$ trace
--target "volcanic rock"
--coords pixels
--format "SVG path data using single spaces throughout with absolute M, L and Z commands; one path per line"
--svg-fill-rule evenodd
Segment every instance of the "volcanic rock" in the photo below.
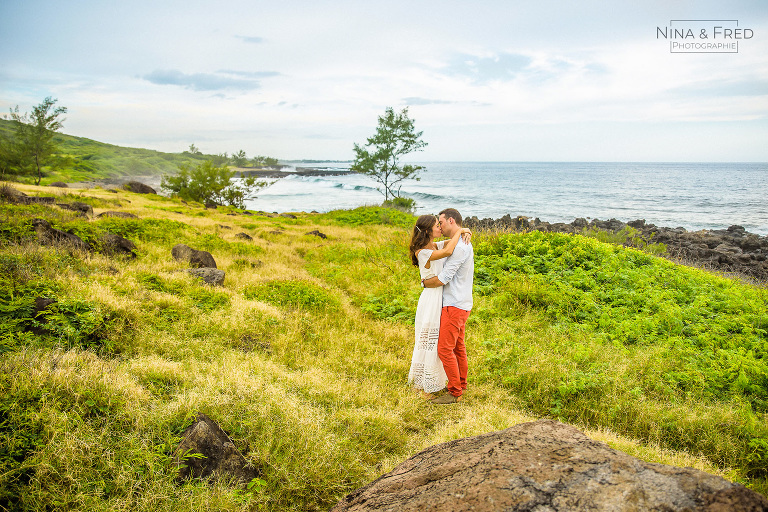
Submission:
M 80 212 L 84 216 L 93 216 L 93 210 L 92 206 L 82 202 L 75 202 L 71 203 L 55 203 L 58 207 L 72 211 Z
M 138 216 L 134 214 L 126 212 L 116 211 L 105 211 L 95 216 L 98 218 L 110 217 L 127 218 L 138 218 Z
M 514 426 L 505 430 L 457 440 L 433 446 L 410 458 L 385 475 L 348 495 L 333 508 L 331 512 L 352 511 L 552 511 L 588 510 L 593 511 L 763 511 L 768 510 L 768 499 L 740 485 L 694 469 L 645 462 L 591 439 L 573 427 L 549 419 Z
M 45 333 L 45 325 L 47 322 L 45 316 L 40 314 L 47 310 L 51 305 L 57 302 L 55 299 L 44 297 L 36 297 L 34 303 L 34 311 L 32 317 L 39 323 L 30 325 L 25 329 L 37 335 L 41 335 Z
M 54 204 L 57 198 L 53 196 L 29 196 L 21 192 L 20 191 L 16 197 L 15 203 L 24 204 Z
M 259 470 L 251 465 L 237 449 L 232 441 L 216 422 L 204 414 L 198 413 L 195 421 L 183 434 L 183 438 L 178 447 L 175 456 L 179 470 L 179 479 L 196 478 L 210 480 L 215 480 L 221 478 L 233 478 L 241 484 L 246 484 L 259 475 Z M 189 455 L 201 455 L 204 457 L 189 457 Z
M 100 238 L 103 254 L 125 256 L 129 258 L 136 258 L 137 254 L 136 253 L 137 248 L 133 242 L 127 239 L 117 235 L 109 233 L 105 233 Z
M 312 235 L 317 236 L 322 239 L 327 239 L 327 235 L 326 235 L 318 230 L 314 230 L 306 233 L 308 235 Z
M 225 277 L 225 272 L 219 269 L 218 268 L 203 268 L 187 269 L 188 273 L 202 279 L 207 284 L 213 286 L 219 286 L 223 284 Z
M 172 255 L 176 260 L 188 262 L 192 267 L 201 268 L 218 268 L 213 257 L 209 252 L 194 249 L 184 244 L 178 244 L 172 248 Z
M 40 218 L 36 218 L 32 220 L 32 224 L 37 234 L 40 245 L 64 246 L 86 251 L 91 250 L 91 246 L 74 234 L 53 228 L 49 222 Z
M 129 181 L 123 185 L 123 188 L 131 192 L 142 194 L 155 194 L 157 193 L 155 189 L 143 183 L 136 181 Z

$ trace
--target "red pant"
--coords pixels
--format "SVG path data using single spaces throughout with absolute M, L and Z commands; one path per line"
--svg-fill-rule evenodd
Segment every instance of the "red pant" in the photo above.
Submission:
M 468 366 L 464 339 L 465 333 L 465 324 L 469 316 L 470 312 L 452 306 L 442 307 L 440 329 L 437 348 L 439 357 L 444 367 L 448 380 L 447 390 L 453 395 L 459 397 L 467 387 L 467 378 Z

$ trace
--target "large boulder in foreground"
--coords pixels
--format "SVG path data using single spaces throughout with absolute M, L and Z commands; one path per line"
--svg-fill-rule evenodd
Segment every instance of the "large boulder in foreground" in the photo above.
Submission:
M 740 485 L 694 469 L 645 462 L 591 439 L 573 427 L 549 419 L 514 426 L 505 430 L 435 445 L 410 458 L 385 475 L 345 497 L 332 511 L 515 511 L 570 511 L 579 510 L 602 511 L 768 511 L 768 499 Z
M 194 249 L 184 244 L 177 244 L 172 249 L 172 256 L 178 261 L 188 262 L 192 267 L 199 268 L 218 268 L 213 257 L 209 252 Z
M 259 470 L 251 465 L 237 449 L 232 441 L 216 422 L 204 414 L 198 413 L 195 421 L 184 433 L 175 455 L 179 470 L 178 478 L 183 479 L 193 478 L 198 479 L 213 480 L 222 478 L 233 479 L 242 485 L 246 484 L 259 475 Z

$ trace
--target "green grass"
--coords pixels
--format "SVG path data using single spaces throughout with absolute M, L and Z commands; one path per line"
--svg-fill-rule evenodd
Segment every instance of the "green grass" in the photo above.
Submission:
M 367 207 L 361 207 L 351 210 L 338 210 L 327 213 L 320 216 L 321 219 L 335 224 L 351 226 L 380 225 L 387 225 L 396 226 L 404 228 L 411 228 L 414 222 L 413 215 L 397 209 L 372 206 Z
M 428 445 L 495 430 L 540 417 L 553 417 L 577 425 L 593 437 L 645 460 L 701 468 L 767 493 L 766 368 L 766 290 L 677 265 L 647 253 L 580 236 L 536 233 L 488 235 L 475 233 L 476 269 L 475 307 L 467 326 L 471 385 L 465 401 L 453 408 L 426 408 L 405 384 L 413 344 L 412 319 L 421 289 L 406 250 L 412 215 L 375 207 L 285 219 L 208 210 L 167 199 L 94 189 L 70 193 L 100 211 L 118 209 L 140 217 L 85 220 L 57 207 L 0 205 L 0 506 L 25 510 L 327 510 L 344 494 L 368 482 Z M 198 411 L 217 420 L 261 475 L 250 489 L 239 490 L 226 483 L 176 482 L 172 454 L 181 433 Z M 31 220 L 37 216 L 94 241 L 106 231 L 130 238 L 138 247 L 136 260 L 112 259 L 104 255 L 36 246 Z M 226 275 L 224 287 L 210 288 L 186 273 L 169 252 L 177 242 L 210 251 Z M 36 297 L 54 298 L 58 302 L 36 317 L 32 306 Z M 315 228 L 329 236 L 323 240 L 305 234 Z M 242 230 L 254 238 L 250 242 L 234 238 Z M 20 186 L 28 194 L 44 189 Z
M 266 282 L 257 286 L 249 286 L 242 291 L 247 299 L 264 301 L 283 307 L 306 309 L 312 311 L 335 311 L 339 309 L 338 300 L 325 290 L 309 282 L 276 280 Z

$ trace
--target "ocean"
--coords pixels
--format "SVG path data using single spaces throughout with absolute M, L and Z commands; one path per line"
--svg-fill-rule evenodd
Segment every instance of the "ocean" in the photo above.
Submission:
M 466 217 L 491 218 L 522 215 L 550 222 L 570 222 L 579 217 L 606 220 L 613 218 L 626 222 L 640 218 L 659 226 L 682 227 L 690 231 L 705 229 L 722 229 L 737 224 L 754 233 L 768 235 L 768 163 L 667 163 L 511 162 L 421 162 L 426 169 L 421 174 L 421 181 L 404 181 L 400 195 L 416 199 L 416 214 L 436 213 L 446 207 L 455 207 Z M 275 212 L 326 211 L 380 204 L 384 197 L 377 189 L 377 183 L 370 177 L 351 174 L 334 176 L 291 176 L 277 180 L 246 205 L 249 209 Z M 331 170 L 348 168 L 349 163 L 301 163 L 300 166 Z

